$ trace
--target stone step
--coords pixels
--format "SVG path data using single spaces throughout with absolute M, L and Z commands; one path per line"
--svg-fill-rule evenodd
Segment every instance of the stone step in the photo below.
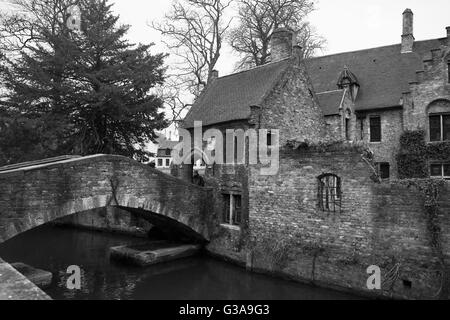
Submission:
M 155 243 L 151 243 L 136 245 L 114 247 L 110 248 L 110 258 L 116 260 L 143 267 L 176 260 L 192 256 L 198 253 L 201 249 L 201 245 L 179 245 L 169 244 L 165 242 L 159 242 Z
M 48 288 L 51 284 L 53 276 L 51 272 L 50 272 L 32 267 L 23 263 L 14 263 L 10 265 L 37 286 L 42 289 Z

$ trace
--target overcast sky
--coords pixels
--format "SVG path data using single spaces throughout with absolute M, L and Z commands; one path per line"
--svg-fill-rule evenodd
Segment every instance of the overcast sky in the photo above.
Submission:
M 341 52 L 350 51 L 400 43 L 402 30 L 402 13 L 407 8 L 411 8 L 415 14 L 414 31 L 416 40 L 420 40 L 445 37 L 446 33 L 445 27 L 450 25 L 450 0 L 317 0 L 316 9 L 309 17 L 309 21 L 328 42 L 327 47 L 323 54 L 331 54 Z M 162 19 L 164 15 L 170 8 L 172 0 L 109 0 L 114 3 L 113 9 L 120 15 L 122 23 L 132 25 L 128 36 L 132 42 L 155 43 L 154 52 L 166 52 L 158 33 L 150 28 L 148 24 Z M 217 67 L 221 75 L 232 73 L 237 59 L 229 48 L 225 48 Z M 0 7 L 3 7 L 8 0 L 0 0 Z
M 327 39 L 328 43 L 327 48 L 324 54 L 329 54 L 393 44 L 400 42 L 402 30 L 402 13 L 407 8 L 411 8 L 415 15 L 414 33 L 417 40 L 445 37 L 446 33 L 445 27 L 450 25 L 450 0 L 444 0 L 318 0 L 316 6 L 316 11 L 312 13 L 309 19 L 321 35 Z M 151 21 L 161 19 L 171 4 L 171 0 L 113 0 L 116 12 L 120 14 L 123 22 L 132 26 L 129 36 L 134 42 L 151 42 L 160 43 L 159 34 L 148 27 L 147 23 Z M 234 57 L 227 49 L 219 63 L 218 69 L 222 75 L 232 72 L 234 65 Z M 155 49 L 164 50 L 159 44 Z

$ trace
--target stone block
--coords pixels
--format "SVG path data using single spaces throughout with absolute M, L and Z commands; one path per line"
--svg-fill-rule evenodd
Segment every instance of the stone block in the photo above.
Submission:
M 110 250 L 111 259 L 121 261 L 143 267 L 176 260 L 192 256 L 200 252 L 201 246 L 197 245 L 179 245 L 162 242 L 153 242 L 151 243 L 147 243 L 136 245 L 113 247 Z

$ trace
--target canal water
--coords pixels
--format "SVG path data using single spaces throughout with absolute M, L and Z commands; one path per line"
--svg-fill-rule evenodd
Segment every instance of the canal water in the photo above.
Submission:
M 0 257 L 11 263 L 21 262 L 53 273 L 53 282 L 50 288 L 45 290 L 48 295 L 57 300 L 89 299 L 94 300 L 104 299 L 111 300 L 159 300 L 163 299 L 178 300 L 256 300 L 303 300 L 330 299 L 337 300 L 358 298 L 353 296 L 333 291 L 308 286 L 267 276 L 254 274 L 236 266 L 203 256 L 181 260 L 147 268 L 132 267 L 110 261 L 109 256 L 109 248 L 113 246 L 141 243 L 143 239 L 46 225 L 25 233 L 0 245 Z M 78 265 L 82 271 L 82 281 L 81 290 L 75 291 L 67 289 L 67 268 L 72 265 Z

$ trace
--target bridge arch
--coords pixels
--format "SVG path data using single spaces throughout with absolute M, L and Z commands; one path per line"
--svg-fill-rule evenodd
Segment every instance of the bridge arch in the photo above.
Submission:
M 118 207 L 137 215 L 157 226 L 170 226 L 201 241 L 209 241 L 209 223 L 212 207 L 210 190 L 196 186 L 170 176 L 130 159 L 120 156 L 98 155 L 72 159 L 0 172 L 0 243 L 28 230 L 63 217 L 108 206 Z

